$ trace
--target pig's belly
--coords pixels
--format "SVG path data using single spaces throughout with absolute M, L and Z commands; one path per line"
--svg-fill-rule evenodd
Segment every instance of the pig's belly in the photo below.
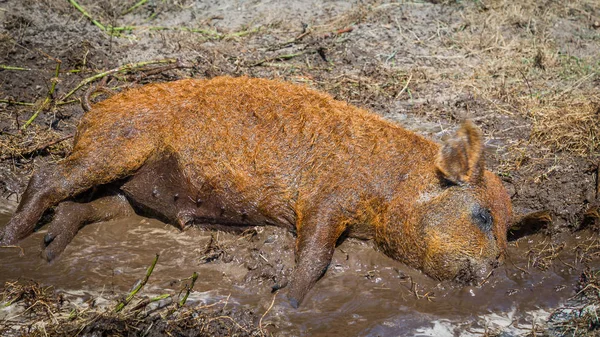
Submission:
M 180 169 L 177 160 L 174 155 L 168 155 L 146 164 L 132 176 L 120 187 L 135 208 L 144 215 L 155 217 L 163 221 L 171 223 L 182 228 L 190 224 L 207 225 L 219 228 L 226 226 L 233 227 L 261 225 L 273 225 L 287 228 L 294 230 L 294 225 L 290 226 L 289 222 L 272 219 L 264 215 L 252 205 L 241 202 L 232 202 L 224 196 L 220 195 L 208 186 L 198 189 L 185 178 Z

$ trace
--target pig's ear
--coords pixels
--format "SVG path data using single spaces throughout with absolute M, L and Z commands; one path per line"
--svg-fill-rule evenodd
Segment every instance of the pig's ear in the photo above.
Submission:
M 483 149 L 482 136 L 480 130 L 470 121 L 465 121 L 457 132 L 448 139 L 444 141 L 436 160 L 436 166 L 444 177 L 451 182 L 458 184 L 466 184 L 464 183 L 476 184 L 480 182 L 484 168 Z

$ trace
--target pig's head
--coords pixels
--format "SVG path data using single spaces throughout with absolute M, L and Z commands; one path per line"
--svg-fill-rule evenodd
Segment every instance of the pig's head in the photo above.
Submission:
M 430 276 L 437 279 L 453 279 L 463 283 L 474 283 L 486 276 L 489 270 L 499 264 L 503 258 L 507 242 L 507 230 L 512 217 L 512 209 L 510 199 L 499 178 L 495 174 L 484 169 L 483 148 L 481 133 L 471 122 L 465 122 L 457 132 L 441 146 L 435 164 L 435 172 L 436 178 L 420 191 L 416 201 L 410 208 L 404 210 L 386 221 L 388 225 L 385 231 L 388 238 L 380 242 L 386 253 L 420 269 Z M 393 221 L 398 230 L 390 230 Z M 397 238 L 389 240 L 392 235 Z

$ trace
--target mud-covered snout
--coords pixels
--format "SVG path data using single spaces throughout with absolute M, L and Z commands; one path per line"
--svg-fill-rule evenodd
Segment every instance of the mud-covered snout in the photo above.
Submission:
M 423 271 L 430 276 L 436 279 L 443 280 L 452 280 L 460 284 L 471 285 L 476 285 L 480 284 L 491 275 L 493 270 L 503 263 L 504 259 L 504 249 L 496 244 L 493 239 L 489 239 L 485 244 L 468 246 L 469 242 L 462 246 L 456 246 L 451 244 L 444 246 L 439 245 L 439 243 L 429 243 L 426 252 Z
M 465 259 L 461 267 L 456 271 L 456 275 L 452 280 L 458 283 L 465 285 L 479 285 L 484 283 L 490 276 L 495 268 L 497 268 L 503 261 L 503 254 L 500 254 L 497 258 L 484 261 L 480 261 L 473 259 Z
M 425 250 L 423 260 L 423 269 L 428 275 L 441 280 L 454 280 L 463 284 L 478 284 L 488 277 L 491 271 L 503 262 L 506 246 L 507 221 L 510 217 L 505 213 L 510 212 L 503 203 L 490 202 L 486 194 L 486 190 L 478 187 L 457 186 L 449 188 L 421 206 L 425 209 L 421 213 L 421 228 L 423 232 Z
M 456 245 L 449 241 L 447 245 L 442 245 L 438 242 L 429 242 L 425 254 L 423 271 L 430 276 L 436 279 L 443 280 L 453 280 L 460 284 L 471 285 L 478 285 L 488 278 L 493 270 L 503 263 L 504 259 L 504 251 L 503 247 L 497 245 L 494 239 L 489 239 L 484 243 L 478 238 L 472 238 L 463 245 Z M 472 244 L 475 240 L 484 244 Z

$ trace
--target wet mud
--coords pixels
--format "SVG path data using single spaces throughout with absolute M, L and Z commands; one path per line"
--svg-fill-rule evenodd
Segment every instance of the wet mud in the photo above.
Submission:
M 573 285 L 585 268 L 599 268 L 600 262 L 588 256 L 600 253 L 600 243 L 596 235 L 588 231 L 550 238 L 540 234 L 521 239 L 510 243 L 507 263 L 494 271 L 482 286 L 460 286 L 451 282 L 438 282 L 376 251 L 372 243 L 348 238 L 337 249 L 329 269 L 299 309 L 292 309 L 283 293 L 276 294 L 274 304 L 264 321 L 270 324 L 268 330 L 279 336 L 325 336 L 335 334 L 370 336 L 387 336 L 408 335 L 423 336 L 480 335 L 486 331 L 507 331 L 516 334 L 530 331 L 531 327 L 541 323 L 562 303 L 574 295 Z M 63 292 L 83 294 L 88 297 L 101 296 L 108 298 L 127 293 L 145 271 L 157 252 L 161 257 L 145 291 L 151 296 L 178 290 L 181 282 L 195 271 L 200 275 L 190 299 L 191 303 L 213 304 L 226 299 L 230 306 L 247 309 L 262 315 L 272 302 L 271 287 L 289 274 L 293 264 L 293 235 L 285 230 L 272 227 L 260 227 L 244 233 L 227 233 L 195 228 L 182 232 L 157 220 L 134 216 L 120 220 L 90 225 L 83 228 L 59 259 L 49 264 L 39 257 L 40 243 L 45 233 L 41 230 L 22 242 L 23 256 L 14 251 L 0 251 L 0 263 L 4 272 L 0 275 L 0 283 L 18 279 L 35 280 Z M 5 212 L 0 218 L 0 226 L 8 221 L 11 213 Z

